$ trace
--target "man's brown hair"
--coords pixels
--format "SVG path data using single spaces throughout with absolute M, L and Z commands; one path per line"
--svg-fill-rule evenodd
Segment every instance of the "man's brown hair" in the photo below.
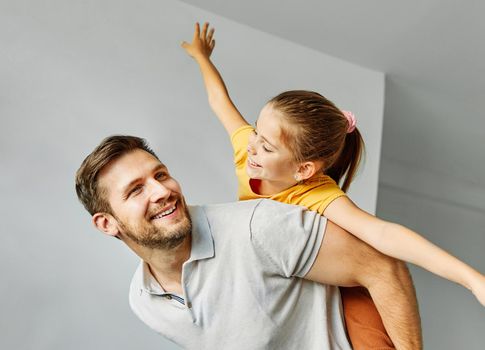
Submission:
M 80 167 L 76 173 L 76 192 L 79 200 L 90 214 L 93 215 L 98 212 L 104 212 L 112 214 L 112 209 L 106 198 L 106 189 L 100 187 L 98 181 L 98 176 L 101 171 L 107 164 L 120 157 L 135 150 L 140 149 L 149 153 L 158 159 L 157 155 L 154 152 L 148 145 L 145 139 L 133 136 L 119 135 L 115 135 L 106 138 L 85 158 Z

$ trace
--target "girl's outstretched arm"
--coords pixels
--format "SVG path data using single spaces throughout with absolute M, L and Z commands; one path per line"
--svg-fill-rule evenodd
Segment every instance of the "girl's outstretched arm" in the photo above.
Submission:
M 446 279 L 458 283 L 472 291 L 481 304 L 485 307 L 485 276 L 460 260 L 430 242 L 415 232 L 403 226 L 382 220 L 360 209 L 347 197 L 340 197 L 333 201 L 323 213 L 327 218 L 381 252 L 392 257 L 412 263 Z
M 211 61 L 210 57 L 215 45 L 215 41 L 213 38 L 214 28 L 209 30 L 209 25 L 206 21 L 203 26 L 202 31 L 200 31 L 199 23 L 195 23 L 195 29 L 192 43 L 182 42 L 182 46 L 189 55 L 195 59 L 199 66 L 204 80 L 210 106 L 225 128 L 229 135 L 241 126 L 248 125 L 248 122 L 244 119 L 230 99 L 227 89 L 221 76 L 216 68 Z

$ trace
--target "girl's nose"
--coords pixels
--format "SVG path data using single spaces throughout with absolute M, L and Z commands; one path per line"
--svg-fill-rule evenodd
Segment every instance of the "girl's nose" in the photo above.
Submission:
M 248 144 L 247 149 L 248 153 L 252 155 L 254 155 L 256 152 L 256 148 L 254 147 L 252 142 L 250 141 Z
M 255 141 L 256 141 L 256 137 L 255 133 L 252 133 L 249 137 L 247 149 L 248 153 L 252 155 L 256 154 L 256 149 L 254 145 Z

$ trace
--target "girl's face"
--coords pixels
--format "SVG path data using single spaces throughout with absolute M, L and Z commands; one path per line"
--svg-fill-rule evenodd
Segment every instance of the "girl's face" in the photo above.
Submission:
M 281 140 L 281 119 L 277 112 L 270 105 L 266 105 L 261 111 L 256 124 L 256 132 L 250 137 L 248 145 L 248 158 L 246 168 L 247 173 L 250 178 L 263 180 L 269 186 L 266 188 L 272 188 L 275 192 L 283 190 L 297 183 L 294 177 L 297 169 L 297 164 L 294 162 L 291 151 L 285 146 Z

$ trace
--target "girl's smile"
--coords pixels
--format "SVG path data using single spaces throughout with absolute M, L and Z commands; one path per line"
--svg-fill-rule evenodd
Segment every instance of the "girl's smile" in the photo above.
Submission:
M 254 134 L 250 137 L 247 150 L 248 152 L 246 171 L 250 178 L 260 180 L 262 184 L 258 188 L 275 193 L 279 192 L 297 183 L 294 178 L 297 166 L 293 160 L 291 153 L 282 142 L 280 137 L 281 133 L 280 125 L 281 121 L 277 111 L 274 110 L 270 105 L 266 105 L 261 112 L 256 125 L 257 128 Z

